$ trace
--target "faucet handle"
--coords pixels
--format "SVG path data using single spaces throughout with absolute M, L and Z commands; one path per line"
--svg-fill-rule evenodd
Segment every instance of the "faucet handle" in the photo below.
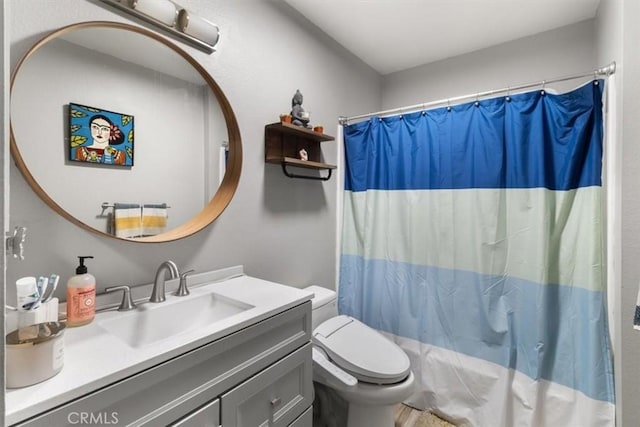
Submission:
M 180 274 L 180 278 L 179 287 L 175 293 L 176 296 L 186 296 L 190 294 L 190 293 L 187 287 L 187 276 L 191 273 L 195 271 L 194 269 L 190 269 L 190 270 L 184 272 Z
M 123 298 L 119 307 L 118 306 L 118 311 L 127 311 L 135 309 L 137 305 L 133 301 L 131 296 L 130 287 L 125 285 L 123 286 L 118 286 L 108 287 L 104 289 L 105 293 L 108 293 L 121 290 L 123 291 Z

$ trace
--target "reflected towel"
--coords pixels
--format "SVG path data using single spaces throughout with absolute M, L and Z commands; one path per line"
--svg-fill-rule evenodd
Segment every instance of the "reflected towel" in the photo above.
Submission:
M 139 204 L 114 203 L 114 220 L 115 236 L 123 238 L 128 238 L 139 237 L 142 231 L 141 216 L 141 209 Z
M 167 225 L 167 203 L 161 204 L 144 204 L 142 210 L 142 234 L 145 236 L 152 236 L 163 233 Z
M 638 292 L 634 317 L 634 329 L 640 330 L 640 289 Z

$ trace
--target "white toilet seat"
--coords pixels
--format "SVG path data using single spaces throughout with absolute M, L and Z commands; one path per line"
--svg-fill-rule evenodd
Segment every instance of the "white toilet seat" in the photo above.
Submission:
M 408 357 L 402 349 L 375 330 L 349 316 L 340 315 L 327 320 L 318 326 L 312 333 L 313 342 L 322 348 L 334 363 L 361 381 L 376 384 L 391 384 L 403 381 L 410 374 L 410 362 Z

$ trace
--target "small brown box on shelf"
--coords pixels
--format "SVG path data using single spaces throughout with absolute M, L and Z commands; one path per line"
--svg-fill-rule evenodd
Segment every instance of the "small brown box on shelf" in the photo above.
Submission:
M 323 126 L 316 126 L 312 129 L 316 132 L 321 134 L 324 133 L 324 129 Z

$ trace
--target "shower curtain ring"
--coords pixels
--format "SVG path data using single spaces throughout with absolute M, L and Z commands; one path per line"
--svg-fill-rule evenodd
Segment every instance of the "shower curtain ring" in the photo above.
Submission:
M 450 101 L 451 100 L 447 99 L 447 106 L 446 108 L 449 113 L 451 110 Z
M 544 79 L 542 82 L 542 86 L 541 95 L 544 96 L 546 94 L 545 89 L 546 82 Z
M 510 102 L 511 98 L 510 97 L 510 87 L 508 87 L 507 90 L 507 94 L 505 98 L 506 102 Z

